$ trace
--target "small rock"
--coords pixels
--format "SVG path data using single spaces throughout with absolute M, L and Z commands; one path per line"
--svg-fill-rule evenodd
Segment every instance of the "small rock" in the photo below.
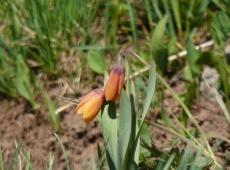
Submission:
M 202 79 L 200 87 L 200 90 L 203 95 L 208 97 L 212 97 L 213 96 L 212 91 L 207 85 L 207 82 L 208 84 L 211 88 L 215 88 L 218 89 L 219 85 L 219 75 L 216 69 L 212 68 L 208 66 L 205 66 L 202 73 Z

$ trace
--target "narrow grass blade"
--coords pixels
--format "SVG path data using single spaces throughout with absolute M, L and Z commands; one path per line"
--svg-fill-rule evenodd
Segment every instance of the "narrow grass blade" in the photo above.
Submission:
M 97 144 L 98 159 L 98 161 L 96 167 L 97 170 L 103 170 L 104 164 L 104 159 L 106 154 L 106 150 L 108 142 L 109 141 L 106 141 L 105 146 L 105 148 L 103 152 L 99 144 Z
M 178 29 L 181 31 L 182 27 L 181 21 L 180 10 L 179 0 L 174 0 L 169 2 L 171 2 L 171 3 L 174 16 Z
M 197 66 L 197 62 L 200 56 L 198 51 L 196 50 L 194 44 L 193 46 L 192 41 L 190 37 L 189 37 L 187 41 L 186 42 L 186 47 L 188 52 L 187 57 L 191 72 L 192 72 L 193 77 L 194 77 L 200 74 L 200 68 L 198 64 Z
M 7 170 L 11 170 L 15 168 L 17 168 L 17 169 L 20 167 L 17 167 L 18 161 L 18 156 L 20 152 L 21 148 L 21 146 L 16 144 L 16 148 L 12 158 L 8 161 L 8 165 Z
M 167 170 L 172 169 L 170 168 L 173 163 L 174 160 L 176 156 L 176 153 L 172 153 L 167 161 L 164 166 L 162 170 Z
M 130 20 L 133 36 L 133 38 L 136 43 L 137 40 L 137 33 L 135 21 L 135 17 L 134 8 L 133 8 L 131 3 L 130 0 L 127 0 L 128 9 L 129 13 Z
M 61 131 L 60 118 L 60 114 L 57 114 L 55 105 L 54 104 L 48 95 L 43 92 L 44 93 L 44 97 L 47 103 L 47 104 L 49 115 L 50 120 L 56 132 L 60 132 Z
M 69 162 L 67 156 L 67 155 L 65 151 L 64 145 L 63 145 L 61 140 L 59 136 L 55 133 L 54 134 L 57 139 L 62 151 L 63 156 L 65 160 L 65 165 L 67 170 L 70 170 Z
M 182 135 L 176 131 L 171 128 L 169 128 L 165 125 L 162 125 L 160 124 L 147 121 L 144 121 L 148 124 L 152 126 L 156 127 L 165 131 L 179 138 L 186 143 L 192 146 L 203 153 L 205 156 L 210 157 L 210 155 L 208 151 L 196 143 L 192 141 L 188 138 L 186 136 Z
M 179 164 L 178 165 L 177 170 L 182 170 L 187 169 L 187 166 L 188 168 L 190 158 L 193 156 L 192 151 L 192 149 L 190 145 L 188 145 L 184 151 L 181 157 L 180 158 Z
M 50 153 L 49 157 L 48 166 L 48 170 L 53 170 L 53 169 L 54 155 Z
M 160 20 L 156 27 L 151 36 L 150 45 L 150 49 L 151 53 L 154 57 L 158 57 L 157 54 L 163 47 L 163 39 L 166 26 L 166 25 L 168 18 L 166 15 L 162 20 Z
M 0 169 L 3 170 L 4 170 L 4 163 L 3 154 L 1 148 L 0 149 Z
M 168 27 L 167 31 L 168 29 L 167 33 L 171 36 L 169 37 L 174 37 L 176 36 L 174 22 L 173 18 L 171 12 L 172 14 L 171 9 L 171 5 L 169 1 L 167 0 L 162 0 L 163 7 L 165 12 L 165 16 L 166 14 L 168 18 Z
M 27 170 L 33 170 L 32 162 L 31 161 L 30 154 L 28 151 L 27 153 L 23 154 L 25 153 L 21 153 L 23 156 L 25 165 L 24 169 Z
M 155 91 L 156 79 L 156 68 L 154 64 L 153 63 L 150 67 L 149 73 L 149 77 L 148 84 L 146 92 L 146 97 L 144 106 L 141 120 L 140 128 L 141 128 L 148 111 L 149 108 L 152 102 L 153 96 Z
M 159 18 L 157 19 L 162 19 L 163 18 L 163 14 L 159 6 L 161 6 L 159 4 L 159 0 L 154 0 L 156 1 L 151 1 L 152 3 L 152 5 L 156 14 L 156 16 Z
M 146 14 L 148 18 L 148 22 L 150 26 L 151 25 L 153 21 L 152 16 L 151 6 L 151 2 L 148 0 L 143 0 L 142 2 L 146 11 L 147 14 Z

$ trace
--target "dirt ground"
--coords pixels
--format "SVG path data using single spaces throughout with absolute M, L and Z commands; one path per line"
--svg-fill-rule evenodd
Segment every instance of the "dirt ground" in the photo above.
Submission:
M 56 169 L 64 169 L 65 162 L 62 154 L 60 146 L 55 138 L 53 129 L 49 121 L 48 117 L 48 113 L 44 112 L 45 113 L 40 112 L 32 113 L 28 110 L 26 105 L 24 101 L 19 102 L 2 99 L 0 106 L 1 110 L 0 117 L 0 145 L 3 151 L 6 162 L 12 155 L 12 153 L 15 149 L 15 141 L 22 145 L 23 149 L 31 152 L 31 158 L 33 162 L 33 166 L 37 169 L 43 169 L 49 164 L 47 164 L 50 152 L 54 154 L 55 160 L 54 164 Z M 62 112 L 62 118 L 61 122 L 62 130 L 61 139 L 66 150 L 67 155 L 72 163 L 74 163 L 77 169 L 83 169 L 88 166 L 90 166 L 90 164 L 97 155 L 96 152 L 96 144 L 101 142 L 102 137 L 101 130 L 97 121 L 92 122 L 88 127 L 85 127 L 84 123 L 81 119 L 81 117 L 76 116 L 73 111 L 71 112 Z
M 14 100 L 1 97 L 0 100 L 0 145 L 6 162 L 8 161 L 15 149 L 15 141 L 22 146 L 24 151 L 30 151 L 33 165 L 35 169 L 46 169 L 50 152 L 54 154 L 54 169 L 60 170 L 65 169 L 64 167 L 65 163 L 60 146 L 55 138 L 53 129 L 49 121 L 47 112 L 44 108 L 39 111 L 31 110 L 30 105 L 23 100 Z M 101 128 L 97 120 L 95 120 L 86 127 L 80 116 L 79 116 L 74 113 L 74 108 L 72 107 L 61 113 L 61 122 L 62 132 L 60 136 L 66 150 L 66 152 L 70 162 L 75 165 L 76 169 L 80 170 L 85 169 L 90 169 L 93 163 L 93 160 L 97 159 L 97 143 L 103 146 Z M 202 128 L 206 132 L 218 135 L 230 139 L 230 129 L 222 112 L 217 103 L 209 98 L 199 97 L 194 104 L 192 108 L 192 112 Z M 166 141 L 170 140 L 170 135 L 158 129 L 152 128 L 156 146 L 163 147 Z M 166 98 L 164 102 L 164 105 L 169 115 L 179 112 L 179 108 L 176 102 L 169 93 L 166 93 Z M 230 151 L 230 145 L 225 142 L 223 142 L 217 150 L 218 159 L 227 161 L 230 163 Z M 173 88 L 180 94 L 182 90 L 181 83 L 179 83 Z M 153 120 L 157 120 L 157 114 L 152 113 Z M 229 161 L 225 159 L 229 157 Z M 210 142 L 214 140 L 213 138 Z

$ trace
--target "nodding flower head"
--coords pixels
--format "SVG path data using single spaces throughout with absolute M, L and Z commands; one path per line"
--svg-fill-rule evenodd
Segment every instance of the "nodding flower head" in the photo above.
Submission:
M 125 75 L 125 71 L 122 65 L 120 64 L 116 64 L 118 65 L 115 65 L 113 69 L 112 69 L 105 87 L 105 97 L 106 101 L 115 101 L 119 99 L 120 97 L 121 92 L 124 85 Z
M 104 91 L 100 89 L 95 89 L 84 96 L 80 102 L 76 109 L 76 111 L 78 114 L 82 114 L 84 121 L 84 122 L 88 124 L 90 121 L 94 119 L 100 110 L 103 105 L 104 101 Z

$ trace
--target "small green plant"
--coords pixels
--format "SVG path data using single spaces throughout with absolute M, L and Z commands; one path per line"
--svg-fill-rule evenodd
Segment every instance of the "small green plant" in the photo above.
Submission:
M 22 146 L 15 142 L 15 150 L 12 156 L 9 160 L 4 160 L 3 152 L 0 147 L 0 169 L 3 170 L 11 170 L 20 169 L 33 170 L 34 168 L 31 160 L 30 153 L 23 150 Z M 57 134 L 54 133 L 55 138 L 56 136 L 57 142 L 60 146 L 61 151 L 65 160 L 65 166 L 67 170 L 72 170 L 76 169 L 72 165 L 70 168 L 70 164 L 63 144 L 60 138 Z M 54 157 L 52 153 L 51 152 L 49 158 L 47 162 L 47 166 L 46 167 L 44 163 L 44 169 L 51 170 L 53 170 L 53 167 Z M 6 162 L 3 161 L 8 161 Z
M 155 67 L 151 66 L 149 78 L 148 85 L 146 93 L 146 100 L 144 106 L 142 115 L 137 116 L 135 109 L 135 88 L 131 82 L 130 87 L 126 86 L 127 91 L 123 90 L 121 94 L 119 112 L 117 110 L 114 101 L 105 106 L 101 114 L 101 119 L 103 130 L 104 141 L 109 141 L 106 145 L 106 155 L 108 164 L 111 169 L 136 169 L 138 165 L 139 161 L 140 143 L 140 138 L 141 130 L 144 124 L 144 120 L 146 116 L 154 94 L 155 85 L 156 77 Z
M 130 78 L 128 70 L 127 72 L 125 90 L 121 88 L 124 81 L 124 72 L 121 66 L 119 65 L 113 68 L 109 76 L 109 78 L 105 73 L 105 86 L 104 90 L 94 90 L 81 99 L 76 111 L 83 114 L 83 119 L 87 124 L 96 116 L 101 108 L 100 121 L 102 124 L 103 136 L 105 144 L 105 151 L 102 153 L 100 146 L 98 150 L 99 162 L 96 167 L 100 169 L 104 168 L 103 159 L 104 153 L 106 156 L 106 161 L 110 170 L 148 168 L 146 169 L 163 169 L 167 170 L 172 168 L 185 169 L 189 168 L 194 169 L 203 169 L 214 166 L 219 169 L 223 168 L 217 161 L 204 133 L 201 129 L 186 105 L 183 101 L 170 87 L 167 83 L 156 71 L 155 64 L 149 66 L 149 75 L 148 84 L 146 88 L 146 98 L 143 105 L 142 114 L 137 113 L 138 108 L 136 106 L 136 95 L 134 83 L 128 79 Z M 184 110 L 186 115 L 191 121 L 197 129 L 192 133 L 175 117 L 176 120 L 181 129 L 176 129 L 175 127 L 169 118 L 165 119 L 169 126 L 166 124 L 160 124 L 147 121 L 146 117 L 154 96 L 156 81 L 157 77 L 163 85 L 172 92 L 173 97 L 177 100 Z M 167 131 L 187 143 L 186 148 L 187 149 L 181 150 L 175 146 L 168 151 L 158 150 L 151 138 L 151 134 L 147 125 L 156 127 Z M 202 137 L 204 144 L 197 140 L 197 133 L 199 133 Z M 191 156 L 193 153 L 192 148 L 197 149 L 195 158 Z M 118 100 L 119 102 L 119 108 L 115 107 Z M 151 161 L 152 157 L 157 159 L 155 161 Z M 129 68 L 128 64 L 126 64 L 126 71 Z M 200 158 L 204 161 L 199 162 Z M 105 95 L 105 102 L 103 98 Z
M 142 110 L 143 114 L 139 114 L 136 112 L 135 97 L 135 89 L 133 83 L 129 83 L 127 78 L 126 90 L 123 90 L 120 98 L 119 109 L 116 108 L 114 102 L 105 105 L 101 113 L 101 120 L 103 128 L 103 135 L 105 143 L 107 163 L 110 169 L 160 169 L 169 169 L 173 168 L 180 169 L 185 169 L 189 168 L 196 169 L 204 169 L 214 165 L 218 168 L 222 167 L 215 159 L 211 150 L 209 150 L 199 142 L 197 140 L 194 135 L 189 132 L 181 123 L 180 125 L 182 129 L 184 129 L 189 137 L 180 132 L 167 127 L 167 125 L 159 125 L 145 120 L 147 114 L 154 95 L 156 79 L 157 77 L 156 71 L 153 64 L 150 69 L 148 84 L 146 91 L 146 99 Z M 151 134 L 149 130 L 143 130 L 147 128 L 146 123 L 150 125 L 154 125 L 163 130 L 167 130 L 183 140 L 187 143 L 187 148 L 183 151 L 179 151 L 179 148 L 174 147 L 168 152 L 159 150 L 150 139 L 151 139 Z M 192 147 L 197 148 L 196 156 L 192 157 L 193 154 Z M 191 113 L 185 108 L 189 118 L 193 120 Z M 161 78 L 159 79 L 168 87 L 167 83 Z M 157 159 L 155 161 L 151 161 L 152 157 Z M 177 97 L 180 103 L 182 101 L 177 95 Z M 204 161 L 199 162 L 200 158 Z M 187 107 L 184 104 L 183 102 L 183 107 Z

